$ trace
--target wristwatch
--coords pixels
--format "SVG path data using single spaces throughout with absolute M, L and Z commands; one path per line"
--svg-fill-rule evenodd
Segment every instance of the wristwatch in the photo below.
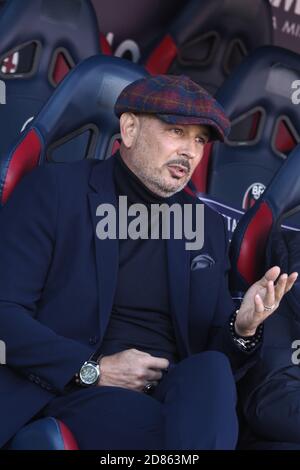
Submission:
M 94 361 L 86 361 L 82 366 L 79 372 L 78 377 L 78 383 L 83 386 L 89 387 L 90 386 L 94 386 L 98 384 L 100 377 L 100 370 L 99 363 Z

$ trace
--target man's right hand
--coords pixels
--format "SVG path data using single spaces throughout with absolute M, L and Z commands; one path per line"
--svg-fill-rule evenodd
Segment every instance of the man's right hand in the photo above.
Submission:
M 169 361 L 164 358 L 155 357 L 147 353 L 134 349 L 129 349 L 115 354 L 102 357 L 100 364 L 100 371 L 101 369 L 100 380 L 98 386 L 114 386 L 121 387 L 137 391 L 142 391 L 146 384 L 151 383 L 155 386 L 162 377 L 162 371 L 167 369 L 169 365 Z

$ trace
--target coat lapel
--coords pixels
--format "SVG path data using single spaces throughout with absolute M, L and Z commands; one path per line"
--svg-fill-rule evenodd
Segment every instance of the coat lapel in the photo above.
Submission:
M 112 204 L 117 211 L 117 203 L 114 183 L 113 178 L 113 157 L 106 161 L 95 164 L 92 170 L 90 180 L 90 184 L 94 191 L 88 194 L 94 235 L 97 271 L 97 278 L 99 293 L 99 302 L 100 344 L 101 344 L 109 319 L 113 305 L 114 295 L 117 283 L 118 269 L 118 239 L 109 239 L 101 240 L 97 237 L 96 230 L 96 226 L 100 219 L 96 215 L 97 208 L 101 204 Z
M 185 247 L 186 240 L 184 236 L 180 239 L 174 239 L 172 235 L 167 242 L 168 279 L 169 283 L 169 298 L 170 306 L 178 347 L 182 358 L 190 354 L 189 347 L 188 329 L 189 311 L 190 260 L 190 253 Z

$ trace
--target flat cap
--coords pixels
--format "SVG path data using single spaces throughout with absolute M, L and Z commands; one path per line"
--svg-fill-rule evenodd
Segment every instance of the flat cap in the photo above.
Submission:
M 155 115 L 160 119 L 170 124 L 176 124 L 180 125 L 189 124 L 202 124 L 211 127 L 211 140 L 219 140 L 223 141 L 230 131 L 230 122 L 224 111 L 223 107 L 204 89 L 186 76 L 162 75 L 158 75 L 140 79 L 128 85 L 120 94 L 115 105 L 115 113 L 119 117 L 126 112 L 149 114 Z

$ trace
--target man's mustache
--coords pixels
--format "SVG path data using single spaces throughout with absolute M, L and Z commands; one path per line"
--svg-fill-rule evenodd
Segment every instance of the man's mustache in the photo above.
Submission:
M 168 162 L 167 165 L 179 165 L 183 166 L 187 168 L 188 172 L 190 172 L 190 168 L 191 169 L 189 161 L 184 159 L 175 159 Z

